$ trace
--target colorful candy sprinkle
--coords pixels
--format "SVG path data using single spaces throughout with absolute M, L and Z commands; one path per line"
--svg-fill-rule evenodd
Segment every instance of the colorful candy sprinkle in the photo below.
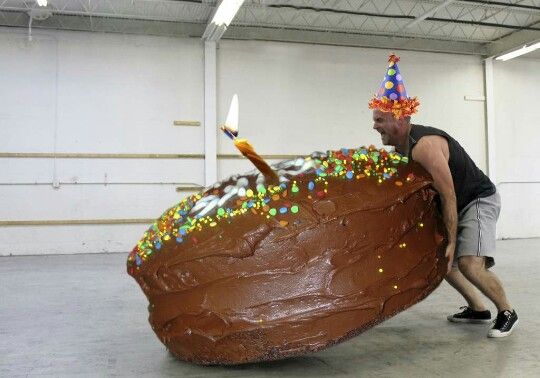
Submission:
M 236 187 L 230 185 L 222 190 L 215 188 L 206 192 L 194 194 L 184 199 L 174 207 L 167 210 L 145 233 L 128 257 L 128 265 L 130 269 L 138 269 L 155 252 L 160 250 L 165 242 L 185 243 L 187 239 L 196 245 L 199 240 L 193 235 L 186 239 L 192 233 L 202 231 L 206 228 L 216 227 L 222 222 L 233 223 L 234 218 L 248 213 L 268 218 L 277 216 L 280 226 L 285 227 L 289 223 L 283 219 L 279 219 L 280 215 L 290 213 L 297 214 L 300 210 L 299 205 L 287 201 L 305 188 L 315 194 L 306 196 L 311 200 L 319 200 L 328 195 L 328 180 L 359 180 L 368 177 L 380 184 L 392 179 L 395 186 L 402 186 L 414 180 L 415 176 L 411 173 L 404 179 L 397 179 L 398 165 L 408 163 L 407 157 L 370 146 L 356 149 L 343 149 L 296 159 L 289 164 L 295 170 L 302 166 L 302 171 L 295 176 L 301 178 L 308 174 L 315 174 L 314 178 L 307 183 L 286 180 L 277 185 L 265 185 L 259 182 L 254 189 L 249 187 L 249 180 L 243 176 L 236 180 Z M 398 246 L 404 249 L 407 244 L 403 243 Z M 419 222 L 418 227 L 424 227 Z M 382 273 L 382 267 L 378 270 Z

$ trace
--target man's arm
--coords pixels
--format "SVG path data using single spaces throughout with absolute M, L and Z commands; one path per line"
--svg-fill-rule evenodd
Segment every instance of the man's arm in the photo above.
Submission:
M 446 252 L 446 257 L 449 259 L 448 272 L 451 268 L 456 245 L 457 231 L 457 202 L 452 178 L 448 163 L 448 159 L 444 152 L 448 150 L 447 146 L 447 142 L 443 137 L 437 136 L 425 136 L 417 143 L 412 152 L 412 158 L 419 163 L 432 175 L 434 182 L 434 186 L 441 198 L 444 222 L 448 233 L 448 239 L 449 243 Z

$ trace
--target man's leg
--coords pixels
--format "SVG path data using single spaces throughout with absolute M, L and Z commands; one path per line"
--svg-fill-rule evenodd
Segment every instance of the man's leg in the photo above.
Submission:
M 445 278 L 448 283 L 453 287 L 464 297 L 468 304 L 471 309 L 475 311 L 485 311 L 486 308 L 480 296 L 478 291 L 464 275 L 459 271 L 457 267 L 452 267 L 452 269 Z
M 485 268 L 485 258 L 481 256 L 461 256 L 458 260 L 459 269 L 465 278 L 470 282 L 495 304 L 499 312 L 506 310 L 512 311 L 512 308 L 508 302 L 504 289 L 501 282 L 495 274 Z

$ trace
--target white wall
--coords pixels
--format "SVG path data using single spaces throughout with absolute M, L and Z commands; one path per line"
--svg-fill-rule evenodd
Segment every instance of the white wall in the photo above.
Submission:
M 178 119 L 203 121 L 203 46 L 200 40 L 159 37 L 50 31 L 28 44 L 23 34 L 15 34 L 13 29 L 0 29 L 0 51 L 4 59 L 0 59 L 0 99 L 4 105 L 0 111 L 0 152 L 71 152 L 114 153 L 204 153 L 203 127 L 172 127 L 172 121 Z M 221 41 L 218 53 L 218 121 L 224 120 L 232 93 L 240 96 L 240 134 L 250 140 L 260 154 L 302 154 L 320 150 L 380 143 L 378 136 L 371 128 L 371 113 L 366 105 L 382 80 L 389 51 L 359 48 L 247 41 Z M 204 183 L 203 160 L 57 159 L 55 168 L 51 159 L 0 159 L 0 220 L 140 218 L 155 218 L 186 195 L 174 192 L 175 185 L 160 185 L 159 182 Z M 484 102 L 464 101 L 464 96 L 480 96 L 484 93 L 482 61 L 477 57 L 400 51 L 400 66 L 409 95 L 417 95 L 422 104 L 415 122 L 441 127 L 460 140 L 480 167 L 485 168 Z M 0 227 L 0 254 L 97 252 L 131 250 L 147 225 Z M 238 160 L 218 161 L 218 177 L 251 169 L 249 162 Z M 80 184 L 53 189 L 51 185 L 3 185 L 17 183 L 52 182 L 54 174 L 60 182 Z M 218 135 L 218 153 L 237 153 L 229 139 Z
M 540 93 L 540 59 L 532 59 L 523 57 L 504 62 L 494 61 L 494 77 L 496 136 L 497 165 L 498 188 L 501 194 L 502 206 L 500 221 L 498 225 L 498 237 L 505 238 L 540 237 L 540 156 L 538 148 L 540 144 L 540 107 L 538 100 Z
M 66 32 L 34 32 L 33 42 L 29 43 L 24 31 L 0 29 L 0 152 L 133 153 L 204 153 L 203 127 L 172 127 L 173 119 L 203 121 L 203 56 L 200 40 L 109 34 Z M 20 159 L 0 159 L 0 220 L 41 220 L 155 218 L 185 195 L 174 190 L 178 183 L 203 184 L 203 160 L 107 159 Z M 133 247 L 148 225 L 0 227 L 0 254 L 24 254 L 127 251 Z M 51 186 L 54 179 L 63 184 L 56 190 Z

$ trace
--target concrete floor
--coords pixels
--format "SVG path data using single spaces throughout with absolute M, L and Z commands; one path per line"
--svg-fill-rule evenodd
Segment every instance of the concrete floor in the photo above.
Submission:
M 125 273 L 126 254 L 8 257 L 0 258 L 0 377 L 34 376 L 69 377 L 143 376 L 152 377 L 170 376 L 195 377 L 307 377 L 320 376 L 343 377 L 430 377 L 434 376 L 511 377 L 540 376 L 540 305 L 538 301 L 540 282 L 538 271 L 540 239 L 499 241 L 496 271 L 504 282 L 512 302 L 520 315 L 520 326 L 511 337 L 498 340 L 486 339 L 487 325 L 457 325 L 446 322 L 446 315 L 464 304 L 453 290 L 445 283 L 423 302 L 351 340 L 319 353 L 280 361 L 231 367 L 203 367 L 179 361 L 169 354 L 153 333 L 147 321 L 147 300 L 134 280 Z

